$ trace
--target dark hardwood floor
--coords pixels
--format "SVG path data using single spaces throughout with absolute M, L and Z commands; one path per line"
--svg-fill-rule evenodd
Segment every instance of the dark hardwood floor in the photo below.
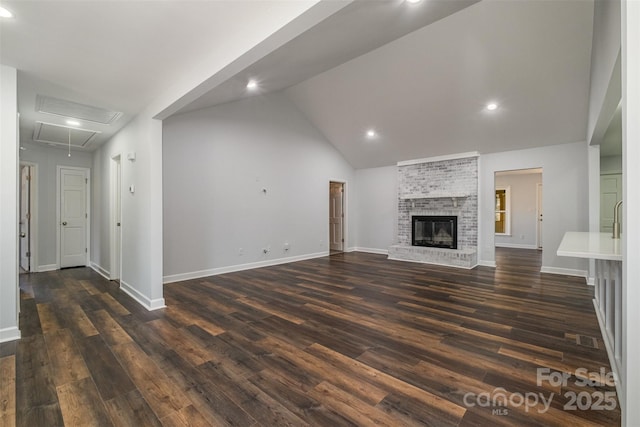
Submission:
M 303 425 L 326 426 L 360 425 L 503 426 L 619 426 L 620 414 L 614 386 L 592 375 L 610 370 L 591 300 L 593 292 L 582 279 L 539 273 L 540 257 L 538 251 L 497 249 L 497 269 L 480 267 L 471 271 L 387 260 L 384 256 L 349 252 L 312 260 L 165 285 L 166 309 L 148 312 L 90 269 L 81 268 L 45 273 L 21 275 L 21 340 L 0 345 L 0 426 L 134 426 Z M 592 337 L 597 348 L 576 344 L 577 336 Z

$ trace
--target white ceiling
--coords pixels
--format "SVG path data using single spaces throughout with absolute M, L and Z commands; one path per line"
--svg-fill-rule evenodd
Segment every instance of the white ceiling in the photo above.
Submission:
M 21 114 L 21 142 L 31 142 L 36 120 L 57 124 L 65 124 L 65 118 L 40 114 L 35 111 L 35 96 L 40 94 L 125 113 L 111 126 L 82 123 L 81 127 L 102 132 L 86 149 L 92 150 L 108 139 L 166 89 L 178 83 L 183 76 L 211 58 L 224 56 L 235 48 L 228 35 L 249 33 L 249 29 L 261 25 L 268 17 L 307 7 L 316 0 L 298 0 L 295 5 L 286 0 L 148 1 L 123 1 L 113 0 L 91 1 L 42 1 L 3 0 L 2 5 L 14 13 L 14 18 L 0 21 L 0 63 L 19 69 L 18 107 Z
M 356 168 L 390 165 L 398 161 L 472 151 L 486 153 L 586 140 L 593 16 L 593 1 L 489 1 L 485 0 L 373 51 L 288 89 L 286 93 L 306 115 Z M 483 109 L 488 101 L 496 101 L 501 106 L 492 113 Z M 373 140 L 366 139 L 365 131 L 373 127 L 379 136 Z
M 262 93 L 289 87 L 285 93 L 355 168 L 394 165 L 397 161 L 471 151 L 483 153 L 585 140 L 586 135 L 593 10 L 593 0 L 481 0 L 424 0 L 416 5 L 399 0 L 353 2 L 317 26 L 239 73 L 179 112 L 197 109 L 247 96 L 243 84 L 249 76 L 258 76 Z M 19 107 L 22 119 L 21 136 L 30 140 L 36 120 L 57 124 L 49 114 L 45 121 L 33 108 L 37 93 L 122 112 L 124 116 L 111 126 L 90 125 L 100 133 L 89 149 L 94 148 L 112 135 L 185 72 L 206 58 L 225 53 L 225 35 L 240 34 L 259 23 L 263 14 L 277 14 L 292 2 L 267 0 L 245 1 L 2 1 L 17 17 L 1 23 L 1 63 L 19 68 Z M 495 100 L 501 107 L 492 113 L 483 110 L 486 101 Z M 368 128 L 375 128 L 379 135 L 371 141 L 364 136 Z

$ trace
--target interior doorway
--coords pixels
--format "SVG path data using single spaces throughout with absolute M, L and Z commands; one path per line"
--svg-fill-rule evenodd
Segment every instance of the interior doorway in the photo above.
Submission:
M 121 173 L 121 156 L 117 155 L 112 158 L 111 169 L 111 214 L 110 218 L 111 230 L 110 248 L 111 246 L 110 263 L 110 280 L 119 280 L 121 277 L 121 224 L 122 220 L 121 215 L 122 210 L 121 207 L 122 182 Z
M 339 253 L 344 251 L 344 183 L 340 182 L 330 181 L 329 192 L 329 241 L 330 253 Z
M 543 168 L 531 168 L 527 169 L 497 171 L 494 178 L 495 190 L 494 195 L 495 235 L 494 239 L 496 250 L 496 264 L 508 257 L 516 257 L 521 258 L 523 263 L 535 269 L 541 261 L 541 256 L 543 245 Z
M 20 167 L 19 221 L 19 257 L 20 273 L 36 271 L 36 267 L 37 263 L 35 259 L 36 247 L 36 232 L 35 228 L 36 220 L 35 210 L 36 200 L 36 165 L 31 163 L 21 162 Z

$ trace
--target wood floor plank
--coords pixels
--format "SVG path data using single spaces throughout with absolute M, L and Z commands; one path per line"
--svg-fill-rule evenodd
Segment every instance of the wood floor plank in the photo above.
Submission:
M 138 390 L 133 390 L 126 394 L 121 395 L 109 400 L 105 401 L 106 407 L 114 426 L 137 426 L 162 427 L 162 424 L 153 411 L 144 399 Z
M 214 427 L 205 418 L 192 404 L 178 411 L 167 416 L 161 420 L 163 427 Z
M 64 425 L 51 372 L 49 360 L 43 335 L 35 335 L 31 337 L 21 339 L 18 345 L 16 355 L 16 425 L 23 426 Z
M 7 427 L 15 426 L 16 412 L 16 374 L 15 367 L 16 359 L 13 355 L 0 358 L 0 426 Z
M 40 324 L 44 333 L 49 333 L 61 329 L 61 325 L 55 310 L 49 303 L 41 303 L 37 304 L 37 308 L 40 319 Z
M 132 342 L 132 339 L 126 332 L 113 318 L 106 310 L 99 310 L 97 311 L 91 312 L 92 321 L 107 343 L 112 346 L 115 346 Z
M 155 413 L 160 419 L 189 405 L 189 402 L 182 392 L 155 364 L 134 342 L 114 346 L 113 350 L 123 366 Z
M 119 396 L 125 395 L 136 388 L 128 375 L 120 363 L 100 335 L 85 338 L 78 341 L 79 350 L 82 355 L 93 380 L 103 400 L 107 401 Z
M 105 407 L 91 378 L 88 377 L 77 381 L 66 383 L 57 387 L 57 391 L 63 418 L 66 425 L 73 426 L 112 426 L 111 420 L 107 414 Z
M 398 425 L 398 420 L 377 408 L 373 408 L 368 404 L 356 398 L 351 394 L 326 381 L 321 383 L 310 391 L 309 395 L 323 404 L 332 410 L 341 414 L 355 424 L 363 426 L 370 425 L 394 427 Z
M 54 384 L 58 386 L 77 381 L 90 376 L 89 371 L 79 351 L 69 330 L 65 329 L 59 329 L 44 335 L 51 364 L 51 368 Z

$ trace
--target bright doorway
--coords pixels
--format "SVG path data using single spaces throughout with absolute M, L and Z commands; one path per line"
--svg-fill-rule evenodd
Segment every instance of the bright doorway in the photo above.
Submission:
M 331 181 L 329 190 L 329 244 L 331 253 L 338 253 L 344 251 L 344 183 L 340 182 Z

